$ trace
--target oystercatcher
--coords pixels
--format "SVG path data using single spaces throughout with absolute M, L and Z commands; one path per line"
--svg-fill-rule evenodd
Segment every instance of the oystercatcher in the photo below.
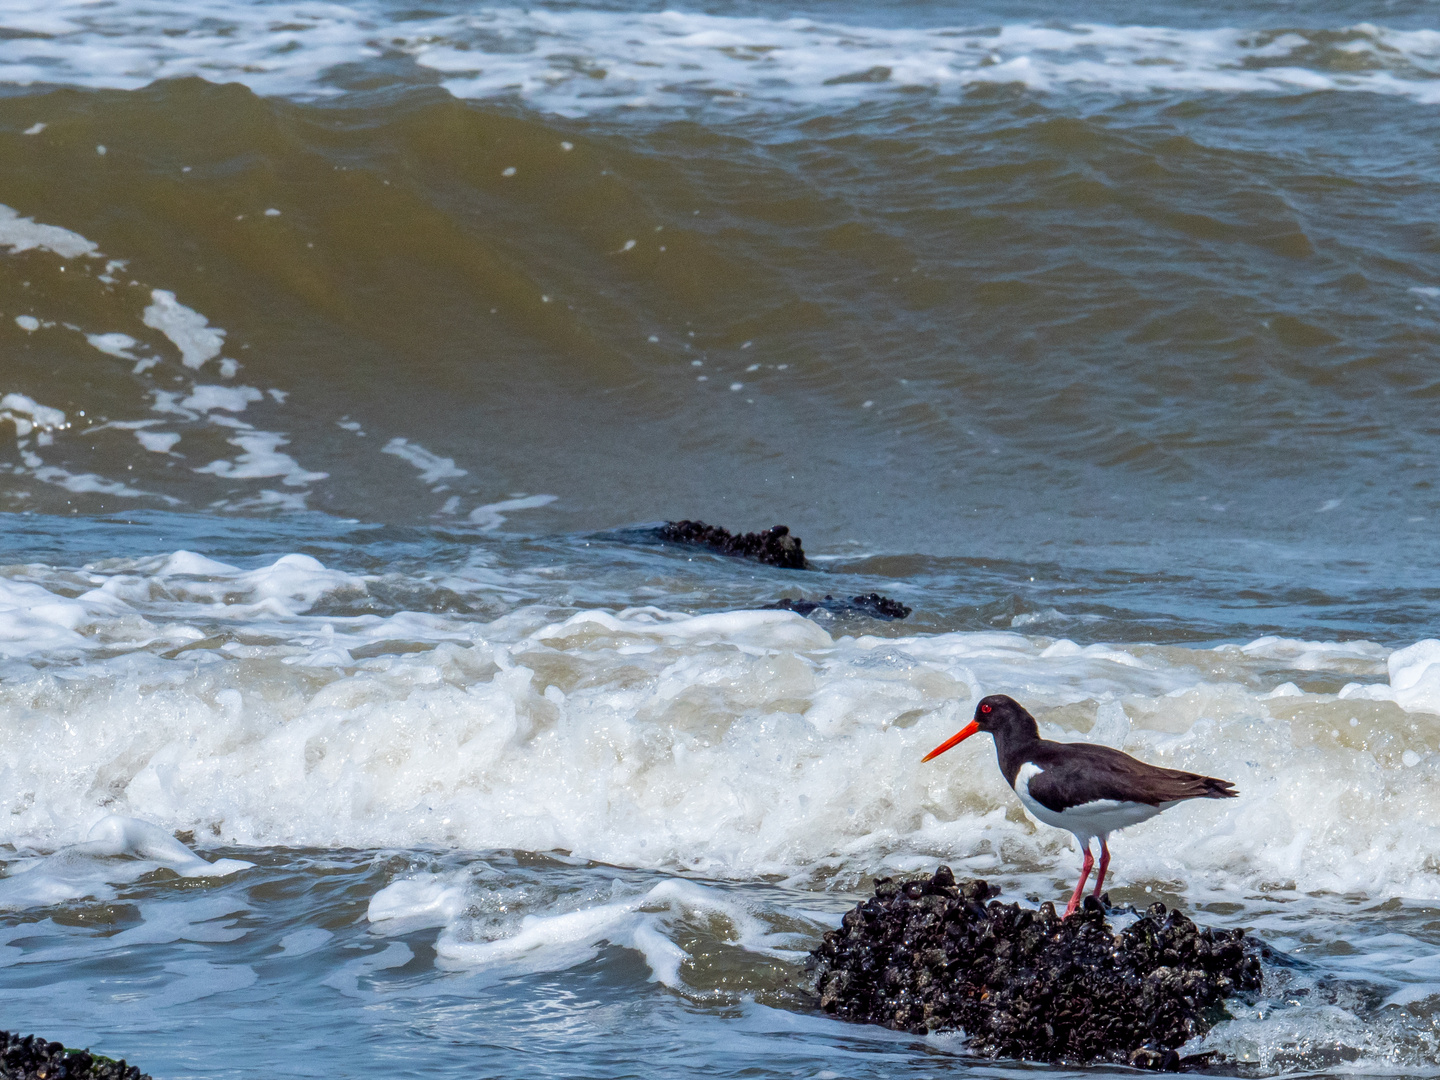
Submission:
M 1234 798 L 1238 794 L 1230 782 L 1212 777 L 1150 765 L 1114 749 L 1098 744 L 1053 742 L 1040 738 L 1035 718 L 1009 695 L 990 695 L 978 704 L 972 722 L 921 760 L 928 761 L 980 731 L 993 736 L 1002 773 L 1026 809 L 1040 822 L 1073 832 L 1084 852 L 1082 874 L 1065 912 L 1066 918 L 1076 910 L 1094 862 L 1090 849 L 1091 838 L 1099 838 L 1101 859 L 1093 895 L 1099 898 L 1110 859 L 1107 842 L 1110 832 L 1147 820 L 1179 802 L 1196 798 Z

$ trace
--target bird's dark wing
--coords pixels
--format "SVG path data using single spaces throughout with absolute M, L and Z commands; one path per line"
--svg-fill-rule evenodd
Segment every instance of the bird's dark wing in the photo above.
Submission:
M 1042 805 L 1056 812 L 1097 800 L 1131 801 L 1155 806 L 1193 798 L 1230 798 L 1238 794 L 1228 781 L 1183 771 L 1153 766 L 1109 747 L 1083 743 L 1062 744 L 1043 742 L 1030 759 L 1043 771 L 1029 779 L 1029 795 Z

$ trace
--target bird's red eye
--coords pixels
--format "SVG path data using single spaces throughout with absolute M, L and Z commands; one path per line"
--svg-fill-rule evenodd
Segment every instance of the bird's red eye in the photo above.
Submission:
M 987 704 L 982 704 L 980 707 L 981 712 L 987 714 L 992 711 L 992 707 Z

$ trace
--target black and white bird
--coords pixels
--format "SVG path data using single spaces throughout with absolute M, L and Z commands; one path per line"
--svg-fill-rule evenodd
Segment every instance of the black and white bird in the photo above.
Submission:
M 1093 895 L 1099 898 L 1110 859 L 1107 841 L 1110 833 L 1148 819 L 1184 800 L 1199 798 L 1234 798 L 1238 793 L 1229 781 L 1183 771 L 1153 766 L 1107 746 L 1085 743 L 1062 743 L 1041 739 L 1035 718 L 1009 695 L 990 695 L 978 704 L 972 722 L 921 760 L 927 762 L 980 731 L 994 737 L 1000 770 L 1026 809 L 1039 821 L 1074 833 L 1084 852 L 1082 874 L 1065 912 L 1067 917 L 1077 909 L 1094 862 L 1090 849 L 1091 839 L 1099 838 L 1100 864 Z

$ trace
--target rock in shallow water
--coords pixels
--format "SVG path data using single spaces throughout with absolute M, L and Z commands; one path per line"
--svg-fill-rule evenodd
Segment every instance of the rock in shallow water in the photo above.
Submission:
M 152 1078 L 122 1060 L 118 1061 L 94 1056 L 87 1051 L 67 1050 L 60 1042 L 50 1042 L 32 1035 L 23 1037 L 0 1030 L 0 1080 L 148 1080 Z
M 750 559 L 788 569 L 810 569 L 799 538 L 790 534 L 788 527 L 781 524 L 759 533 L 733 534 L 723 528 L 696 521 L 683 520 L 668 522 L 657 531 L 659 539 L 670 542 L 703 546 L 721 554 Z
M 762 607 L 768 610 L 790 610 L 808 618 L 817 611 L 824 611 L 839 617 L 863 616 L 888 621 L 906 618 L 913 611 L 910 607 L 892 599 L 871 592 L 846 599 L 836 599 L 828 593 L 820 602 L 804 599 L 783 599 Z
M 950 868 L 941 866 L 933 876 L 877 880 L 874 897 L 844 915 L 841 929 L 829 931 L 811 956 L 821 1008 L 839 1017 L 917 1033 L 963 1029 L 971 1052 L 985 1056 L 1074 1063 L 1109 1061 L 1156 1069 L 1182 1063 L 1174 1050 L 1224 1017 L 1224 998 L 1260 987 L 1259 944 L 1240 932 L 1203 928 L 1158 903 L 1118 934 L 1113 932 L 1099 903 L 1089 898 L 1071 919 L 1061 920 L 1049 902 L 1036 911 L 990 899 L 999 891 L 982 880 L 956 883 Z

